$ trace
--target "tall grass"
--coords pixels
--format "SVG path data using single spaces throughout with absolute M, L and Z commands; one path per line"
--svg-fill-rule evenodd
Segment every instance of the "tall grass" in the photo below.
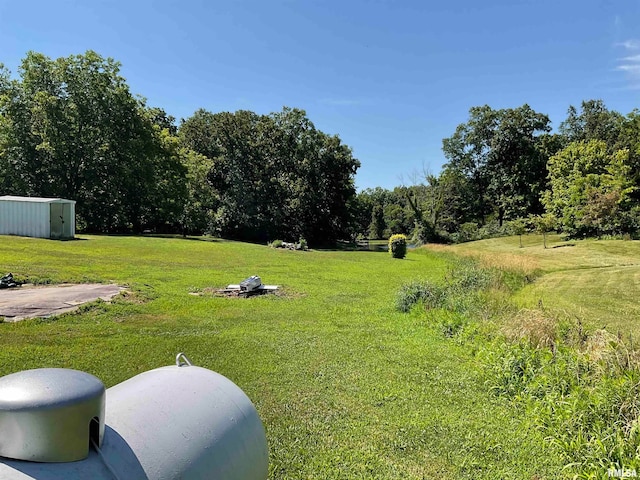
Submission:
M 552 446 L 565 458 L 567 471 L 573 474 L 575 478 L 599 478 L 609 469 L 640 469 L 640 426 L 638 422 L 640 411 L 640 370 L 624 362 L 611 362 L 611 358 L 618 358 L 624 347 L 620 345 L 608 345 L 607 361 L 590 355 L 587 351 L 561 344 L 555 348 L 537 347 L 522 341 L 518 343 L 499 343 L 483 350 L 483 360 L 486 370 L 487 386 L 497 395 L 506 397 L 525 406 L 530 426 L 541 430 Z
M 590 330 L 573 316 L 562 317 L 540 308 L 519 310 L 502 294 L 515 291 L 529 281 L 534 272 L 526 262 L 520 265 L 508 257 L 502 262 L 462 258 L 440 283 L 414 281 L 407 284 L 397 293 L 396 308 L 405 312 L 417 304 L 427 309 L 440 309 L 437 322 L 445 335 L 464 339 L 475 350 L 484 369 L 487 389 L 497 396 L 508 399 L 526 410 L 528 427 L 540 430 L 548 440 L 550 447 L 565 460 L 565 475 L 574 478 L 605 478 L 610 468 L 640 471 L 640 365 L 638 353 L 620 338 L 604 330 Z M 487 319 L 491 320 L 488 335 L 461 336 L 465 330 L 478 331 L 477 325 Z

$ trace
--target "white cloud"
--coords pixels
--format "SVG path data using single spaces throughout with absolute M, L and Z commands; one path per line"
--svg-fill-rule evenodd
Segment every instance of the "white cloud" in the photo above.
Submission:
M 640 72 L 640 64 L 624 64 L 617 66 L 617 70 L 629 72 Z
M 617 46 L 621 46 L 627 50 L 633 51 L 640 50 L 640 40 L 636 39 L 630 39 L 623 42 L 618 43 Z
M 623 72 L 628 82 L 628 89 L 636 89 L 640 88 L 640 39 L 628 39 L 615 45 L 623 48 L 629 55 L 617 59 L 616 71 Z

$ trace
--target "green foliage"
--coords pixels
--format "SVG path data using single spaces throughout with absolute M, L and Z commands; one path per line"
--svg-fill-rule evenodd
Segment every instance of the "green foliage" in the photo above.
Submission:
M 534 227 L 535 231 L 543 235 L 543 240 L 544 248 L 547 249 L 547 234 L 555 230 L 558 224 L 558 220 L 553 213 L 546 213 L 544 214 L 530 217 L 529 221 Z
M 431 309 L 442 304 L 442 298 L 446 293 L 446 289 L 441 286 L 425 280 L 426 281 L 414 281 L 403 284 L 397 292 L 395 304 L 397 310 L 405 313 L 410 311 L 416 304 L 423 304 Z
M 308 244 L 306 239 L 300 236 L 298 244 L 301 251 L 302 250 L 307 250 L 308 248 Z
M 452 260 L 453 265 L 449 268 L 442 284 L 435 284 L 429 281 L 414 281 L 404 284 L 396 294 L 396 307 L 399 311 L 407 312 L 417 304 L 421 304 L 428 309 L 443 309 L 458 313 L 468 313 L 482 304 L 482 299 L 478 294 L 482 291 L 498 285 L 501 281 L 499 272 L 481 268 L 473 260 Z
M 602 100 L 588 100 L 581 103 L 580 113 L 573 105 L 569 107 L 566 120 L 562 122 L 559 129 L 561 134 L 565 137 L 568 143 L 575 142 L 597 140 L 601 141 L 612 147 L 615 145 L 619 138 L 624 121 L 624 117 L 617 112 L 608 110 Z
M 92 231 L 140 231 L 144 228 L 162 228 L 166 223 L 177 225 L 185 192 L 185 172 L 168 128 L 173 120 L 159 109 L 148 109 L 142 100 L 131 94 L 125 80 L 119 74 L 120 64 L 112 59 L 105 59 L 94 52 L 88 51 L 84 54 L 52 60 L 44 55 L 32 52 L 28 53 L 19 70 L 20 80 L 8 80 L 8 74 L 0 77 L 0 179 L 0 189 L 6 194 L 70 198 L 77 201 L 78 224 Z
M 522 235 L 526 233 L 527 229 L 527 221 L 522 218 L 518 218 L 508 222 L 506 226 L 509 232 L 514 235 L 518 235 L 519 237 L 520 248 L 524 247 L 522 246 Z
M 213 114 L 200 109 L 177 129 L 173 118 L 160 109 L 147 107 L 142 99 L 131 94 L 125 79 L 120 76 L 120 64 L 88 50 L 85 54 L 52 60 L 41 54 L 29 52 L 19 68 L 20 80 L 11 80 L 9 72 L 0 66 L 0 190 L 7 194 L 52 197 L 67 197 L 77 201 L 77 227 L 100 232 L 181 231 L 184 235 L 207 232 L 239 239 L 263 241 L 269 238 L 303 236 L 327 244 L 349 237 L 357 230 L 354 220 L 360 209 L 355 200 L 354 176 L 359 166 L 350 149 L 335 135 L 329 135 L 317 130 L 302 110 L 285 108 L 279 113 L 260 115 L 247 111 Z
M 559 218 L 561 230 L 573 237 L 634 235 L 639 229 L 637 209 L 640 205 L 640 117 L 636 111 L 625 117 L 616 112 L 607 110 L 601 100 L 591 100 L 582 103 L 581 112 L 570 106 L 567 120 L 561 125 L 560 134 L 550 134 L 549 117 L 535 112 L 527 105 L 514 109 L 495 110 L 488 106 L 470 108 L 469 121 L 458 126 L 453 135 L 443 140 L 443 150 L 448 161 L 439 176 L 427 175 L 420 195 L 409 196 L 417 227 L 422 231 L 435 234 L 430 241 L 441 241 L 447 238 L 457 243 L 505 235 L 505 222 L 542 215 L 545 209 Z M 576 166 L 577 172 L 559 171 L 559 164 L 568 162 Z M 590 148 L 576 149 L 575 145 L 599 145 L 595 152 Z
M 213 233 L 215 229 L 213 224 L 214 216 L 218 202 L 215 194 L 208 182 L 207 177 L 213 165 L 213 161 L 205 156 L 183 147 L 179 151 L 183 164 L 186 169 L 186 181 L 187 192 L 180 221 L 183 234 L 192 234 Z
M 282 248 L 283 246 L 283 241 L 278 239 L 277 239 L 273 241 L 267 245 L 272 248 Z
M 371 217 L 371 221 L 369 229 L 369 237 L 373 239 L 382 239 L 386 228 L 386 223 L 385 223 L 383 206 L 378 204 L 378 205 L 373 206 Z
M 388 238 L 393 232 L 407 235 L 413 226 L 413 221 L 410 220 L 411 214 L 403 205 L 397 204 L 389 204 L 384 209 L 385 228 L 384 235 Z
M 435 295 L 429 295 L 434 290 L 428 282 L 408 284 L 396 300 L 396 306 L 407 312 L 414 300 L 432 308 L 446 309 L 446 316 L 439 310 L 427 318 L 434 320 L 441 333 L 479 351 L 477 358 L 484 367 L 486 387 L 494 394 L 510 400 L 512 408 L 526 411 L 527 423 L 523 428 L 537 430 L 546 438 L 551 450 L 562 456 L 566 475 L 571 478 L 603 478 L 609 469 L 639 469 L 640 465 L 637 453 L 640 449 L 640 365 L 637 352 L 622 342 L 619 336 L 612 335 L 603 330 L 591 331 L 580 322 L 549 317 L 548 309 L 532 311 L 528 315 L 514 308 L 508 301 L 503 305 L 493 302 L 497 295 L 496 286 L 512 291 L 524 284 L 506 271 L 494 272 L 476 268 L 464 261 L 461 265 L 450 271 L 438 291 L 438 302 L 428 303 Z M 600 265 L 606 260 L 603 248 L 621 256 L 633 256 L 636 247 L 628 242 L 593 242 L 592 261 Z M 478 336 L 480 320 L 490 319 L 495 321 L 510 316 L 516 317 L 502 322 L 506 338 L 490 326 L 484 330 L 487 336 Z M 486 242 L 494 250 L 499 242 Z M 584 260 L 584 253 L 575 252 L 576 257 Z M 599 283 L 592 288 L 603 290 Z M 580 287 L 583 297 L 585 289 Z
M 563 231 L 573 237 L 612 235 L 627 233 L 631 230 L 628 213 L 631 207 L 630 196 L 636 188 L 631 182 L 628 150 L 620 150 L 610 153 L 607 144 L 601 140 L 590 140 L 571 143 L 562 151 L 550 158 L 549 163 L 550 188 L 543 200 L 546 208 L 560 220 Z
M 460 224 L 458 231 L 452 236 L 455 243 L 461 243 L 478 240 L 480 239 L 478 225 L 473 222 L 467 222 L 461 225 Z
M 406 235 L 402 234 L 395 234 L 390 237 L 388 243 L 388 247 L 389 251 L 393 258 L 402 259 L 406 256 L 407 250 L 407 239 Z
M 270 238 L 282 238 L 304 236 L 319 244 L 330 244 L 339 239 L 349 238 L 357 228 L 353 227 L 354 212 L 359 208 L 355 203 L 354 176 L 360 164 L 352 155 L 351 149 L 338 138 L 317 130 L 303 110 L 286 108 L 280 112 L 262 116 L 250 111 L 227 112 L 214 114 L 203 110 L 198 111 L 180 126 L 179 134 L 184 146 L 210 159 L 212 164 L 207 178 L 216 200 L 213 222 L 216 233 L 226 238 L 263 242 Z
M 470 109 L 468 122 L 459 125 L 452 136 L 443 140 L 443 151 L 448 160 L 444 171 L 451 171 L 449 178 L 456 180 L 465 191 L 460 198 L 462 205 L 449 205 L 462 213 L 461 223 L 473 221 L 481 224 L 490 216 L 495 216 L 501 226 L 504 220 L 522 217 L 528 213 L 541 212 L 540 195 L 546 185 L 546 159 L 543 152 L 540 135 L 550 131 L 550 121 L 547 116 L 536 112 L 526 104 L 516 109 L 494 110 L 487 105 Z
M 495 394 L 518 400 L 525 405 L 532 428 L 539 428 L 565 458 L 570 470 L 584 478 L 612 467 L 636 468 L 640 465 L 636 453 L 640 445 L 640 436 L 637 427 L 640 410 L 640 392 L 638 388 L 640 373 L 637 369 L 629 369 L 626 363 L 604 363 L 578 351 L 574 348 L 561 345 L 553 350 L 546 348 L 537 348 L 521 342 L 517 344 L 505 344 L 493 345 L 484 354 L 487 384 Z M 606 349 L 618 350 L 619 346 L 613 344 Z M 626 358 L 625 351 L 620 351 L 622 358 Z

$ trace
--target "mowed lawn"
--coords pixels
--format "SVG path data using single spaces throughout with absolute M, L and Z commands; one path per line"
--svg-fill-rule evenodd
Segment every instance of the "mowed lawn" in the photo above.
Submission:
M 519 247 L 519 237 L 495 238 L 451 247 L 451 251 L 459 253 L 476 254 L 490 263 L 515 266 L 543 273 L 534 282 L 517 293 L 514 299 L 522 307 L 536 307 L 541 305 L 562 315 L 578 318 L 597 328 L 605 327 L 613 333 L 631 334 L 636 338 L 640 337 L 640 241 L 608 240 L 593 240 L 565 241 L 558 235 L 548 235 L 548 248 L 544 250 L 542 237 L 538 235 L 525 235 L 523 239 L 523 248 Z
M 228 241 L 139 237 L 83 236 L 81 240 L 66 242 L 0 236 L 0 270 L 42 282 L 115 282 L 129 286 L 133 294 L 109 304 L 99 303 L 57 318 L 0 324 L 0 371 L 2 375 L 29 368 L 66 367 L 89 371 L 111 386 L 145 370 L 173 363 L 176 352 L 185 352 L 195 364 L 220 372 L 240 386 L 255 404 L 266 427 L 270 453 L 270 478 L 275 479 L 497 479 L 559 478 L 561 465 L 547 450 L 538 432 L 521 428 L 523 413 L 489 394 L 472 350 L 444 337 L 423 312 L 397 313 L 393 307 L 395 292 L 404 281 L 418 278 L 441 279 L 447 268 L 445 261 L 423 249 L 410 252 L 405 260 L 393 260 L 387 253 L 314 251 L 294 252 Z M 192 295 L 188 293 L 235 283 L 252 274 L 260 275 L 264 283 L 281 285 L 284 295 L 244 299 Z

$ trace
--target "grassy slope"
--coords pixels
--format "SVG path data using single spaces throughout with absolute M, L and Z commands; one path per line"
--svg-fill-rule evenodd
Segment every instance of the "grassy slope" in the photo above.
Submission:
M 118 301 L 111 305 L 100 304 L 54 320 L 35 320 L 0 325 L 0 375 L 35 367 L 71 367 L 94 373 L 109 386 L 148 369 L 171 363 L 177 351 L 185 351 L 194 363 L 218 371 L 233 380 L 252 398 L 266 426 L 270 447 L 270 478 L 457 478 L 554 478 L 559 469 L 557 460 L 548 456 L 537 433 L 520 429 L 521 413 L 487 395 L 472 355 L 454 342 L 443 338 L 420 312 L 404 316 L 393 309 L 394 292 L 403 281 L 418 277 L 441 278 L 447 265 L 423 251 L 412 252 L 401 262 L 379 252 L 293 252 L 231 242 L 127 237 L 90 237 L 72 242 L 0 237 L 0 268 L 20 276 L 55 281 L 114 281 L 132 286 L 139 296 L 151 297 L 149 302 Z M 248 300 L 190 296 L 189 291 L 234 283 L 251 274 L 260 274 L 265 283 L 284 285 L 289 298 L 263 297 Z
M 476 253 L 494 262 L 524 266 L 529 269 L 538 269 L 544 274 L 516 295 L 515 300 L 524 307 L 533 307 L 541 302 L 547 308 L 555 309 L 582 319 L 597 327 L 606 326 L 609 331 L 631 332 L 635 336 L 640 336 L 640 302 L 637 295 L 640 290 L 640 241 L 603 240 L 563 241 L 558 235 L 549 236 L 547 249 L 543 249 L 541 236 L 529 235 L 523 237 L 523 248 L 519 248 L 518 237 L 497 238 L 451 247 L 454 252 L 465 253 Z

